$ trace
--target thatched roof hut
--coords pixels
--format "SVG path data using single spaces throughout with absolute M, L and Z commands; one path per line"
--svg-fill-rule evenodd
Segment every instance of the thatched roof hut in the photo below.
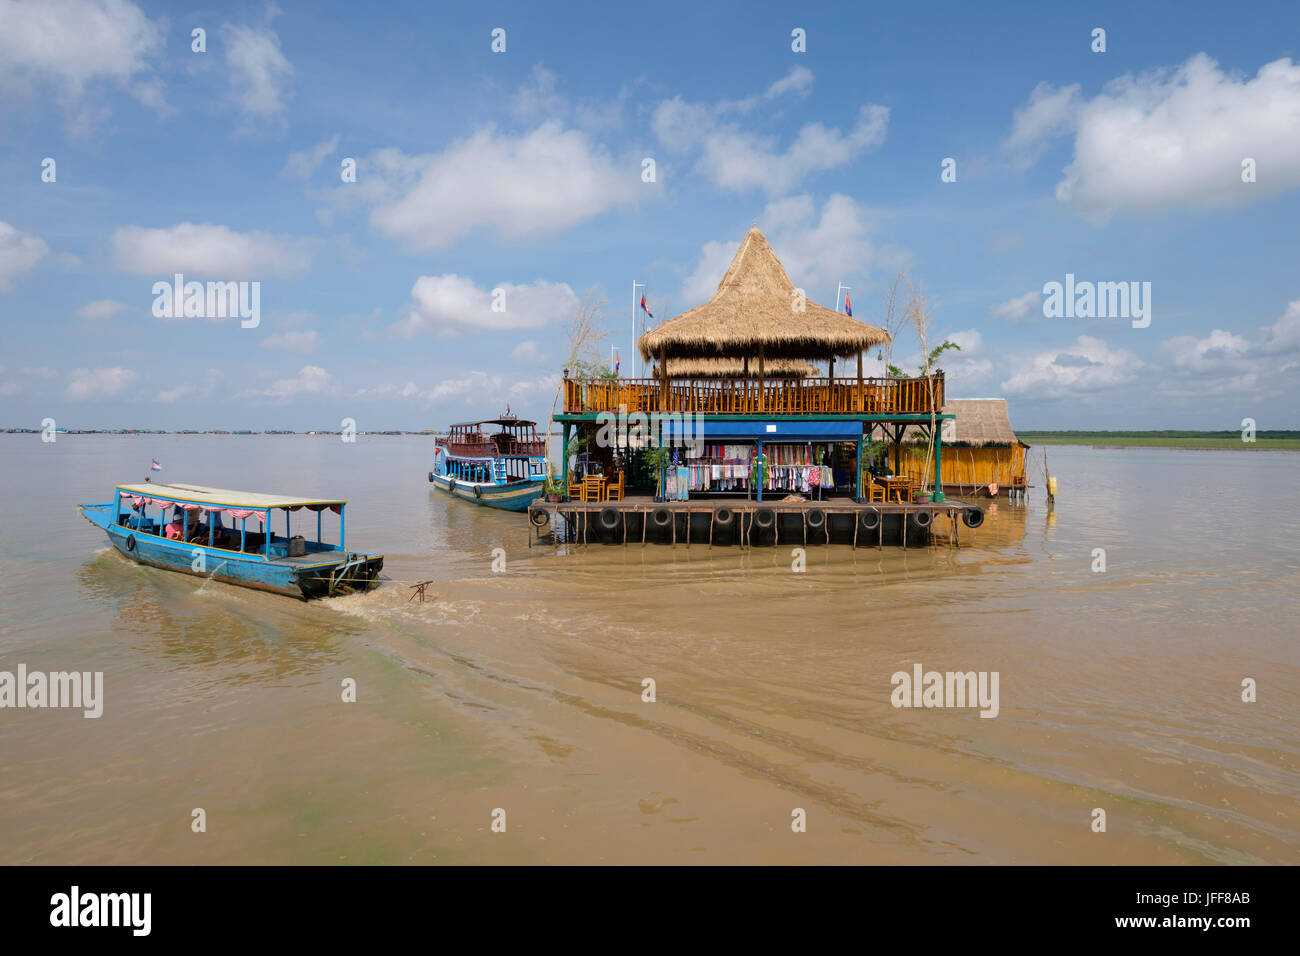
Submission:
M 795 311 L 794 285 L 760 229 L 751 227 L 711 300 L 667 321 L 641 336 L 637 344 L 645 359 L 763 357 L 765 361 L 778 358 L 821 360 L 855 355 L 891 339 L 885 331 L 806 300 L 804 312 Z M 751 372 L 758 371 L 751 361 Z
M 954 425 L 950 432 L 945 433 L 942 444 L 967 447 L 1014 446 L 1030 447 L 1018 439 L 1010 423 L 1007 402 L 1001 398 L 953 399 L 943 405 L 942 413 L 955 415 Z M 908 426 L 903 437 L 904 442 L 926 442 L 924 434 L 917 426 Z
M 666 365 L 669 379 L 742 378 L 746 372 L 746 362 L 741 358 L 697 358 L 693 359 L 668 359 Z M 809 362 L 790 359 L 778 359 L 764 363 L 766 378 L 778 378 L 797 379 L 815 377 L 820 374 L 820 370 Z M 749 364 L 749 374 L 756 375 L 758 370 L 756 361 Z

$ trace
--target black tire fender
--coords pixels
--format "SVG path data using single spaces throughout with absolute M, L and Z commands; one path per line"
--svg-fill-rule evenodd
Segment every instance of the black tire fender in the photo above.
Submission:
M 809 509 L 806 515 L 808 526 L 814 529 L 822 528 L 825 524 L 826 520 L 826 513 L 820 508 Z
M 549 512 L 543 509 L 540 509 L 530 512 L 530 520 L 534 527 L 541 528 L 546 526 L 550 520 Z
M 672 512 L 666 508 L 661 507 L 654 510 L 652 514 L 652 521 L 658 527 L 667 527 L 673 520 Z
M 454 493 L 457 483 L 455 478 L 448 478 L 448 489 L 449 493 Z
M 482 495 L 482 490 L 481 486 L 476 484 L 473 489 L 474 491 L 475 497 L 481 499 Z
M 770 508 L 758 508 L 754 513 L 754 527 L 764 530 L 774 527 L 776 520 L 776 513 Z
M 732 509 L 723 507 L 717 510 L 714 515 L 715 522 L 719 525 L 726 526 L 731 524 L 735 517 L 735 513 Z
M 963 523 L 968 527 L 973 529 L 981 526 L 984 521 L 985 516 L 985 512 L 981 509 L 977 507 L 968 507 L 963 510 L 962 517 Z
M 877 509 L 873 507 L 869 507 L 859 512 L 858 519 L 859 528 L 863 531 L 875 531 L 879 526 L 881 522 L 881 512 Z
M 136 548 L 136 540 L 134 534 L 129 534 L 126 539 L 124 545 L 127 552 L 133 552 Z
M 921 509 L 911 513 L 911 519 L 916 526 L 923 529 L 929 528 L 933 520 L 933 513 L 926 509 Z
M 600 511 L 598 518 L 598 523 L 601 528 L 612 531 L 619 525 L 620 517 L 620 513 L 617 509 L 610 507 L 606 507 Z

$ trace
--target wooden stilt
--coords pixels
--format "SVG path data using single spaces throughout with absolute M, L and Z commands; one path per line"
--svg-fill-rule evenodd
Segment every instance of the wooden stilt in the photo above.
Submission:
M 712 546 L 714 527 L 714 521 L 716 514 L 716 509 L 712 509 L 710 513 L 709 542 L 710 550 Z

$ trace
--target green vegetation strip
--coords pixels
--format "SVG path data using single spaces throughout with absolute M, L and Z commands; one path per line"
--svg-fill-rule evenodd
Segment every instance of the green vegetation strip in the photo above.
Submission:
M 1300 430 L 1257 430 L 1254 442 L 1243 441 L 1241 431 L 1187 431 L 1165 430 L 1158 431 L 1017 431 L 1018 438 L 1031 445 L 1054 445 L 1077 444 L 1117 447 L 1166 447 L 1196 449 L 1261 451 L 1300 451 Z

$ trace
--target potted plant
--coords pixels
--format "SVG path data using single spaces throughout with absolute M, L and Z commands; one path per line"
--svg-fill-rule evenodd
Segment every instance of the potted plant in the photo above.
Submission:
M 547 478 L 544 485 L 544 490 L 545 498 L 548 502 L 557 503 L 561 501 L 565 490 L 562 482 L 558 479 L 552 476 Z

